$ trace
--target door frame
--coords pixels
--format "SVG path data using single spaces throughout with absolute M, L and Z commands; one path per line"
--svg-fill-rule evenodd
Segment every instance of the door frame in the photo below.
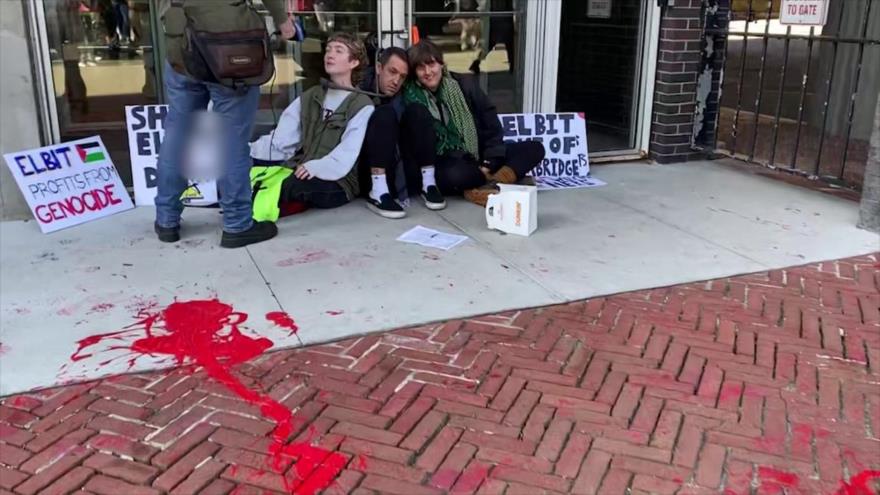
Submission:
M 51 58 L 49 54 L 47 26 L 44 5 L 44 0 L 34 0 L 30 2 L 24 2 L 33 60 L 33 73 L 37 91 L 37 98 L 42 145 L 47 145 L 59 142 L 61 138 L 59 117 L 56 96 L 56 91 Z
M 526 25 L 526 45 L 525 62 L 526 74 L 532 74 L 524 80 L 524 98 L 523 107 L 525 112 L 548 113 L 556 111 L 557 82 L 559 65 L 562 2 L 554 0 L 533 0 L 528 2 Z M 636 76 L 638 87 L 637 107 L 633 109 L 635 140 L 635 148 L 590 153 L 591 162 L 643 159 L 647 157 L 650 144 L 650 134 L 660 29 L 661 8 L 655 0 L 642 0 L 643 19 L 640 28 L 639 51 L 641 62 Z

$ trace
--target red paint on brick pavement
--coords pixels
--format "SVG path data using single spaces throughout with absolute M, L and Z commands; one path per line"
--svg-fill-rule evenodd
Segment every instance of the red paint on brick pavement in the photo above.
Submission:
M 849 483 L 843 482 L 841 487 L 835 495 L 876 495 L 877 491 L 869 483 L 871 480 L 880 479 L 880 471 L 872 470 L 867 470 L 861 472 L 850 478 Z
M 74 362 L 92 355 L 82 354 L 85 349 L 108 340 L 123 340 L 123 335 L 143 329 L 146 335 L 128 346 L 112 346 L 108 349 L 130 349 L 134 354 L 129 363 L 131 367 L 141 355 L 172 355 L 180 366 L 185 363 L 201 366 L 210 377 L 220 382 L 244 400 L 260 406 L 261 413 L 275 422 L 276 426 L 271 434 L 273 441 L 269 448 L 273 471 L 281 474 L 283 467 L 282 456 L 291 456 L 297 461 L 292 470 L 295 479 L 283 475 L 285 486 L 291 493 L 310 495 L 329 486 L 348 461 L 345 456 L 310 445 L 308 442 L 284 444 L 294 431 L 294 419 L 290 410 L 270 397 L 249 389 L 231 373 L 231 367 L 247 362 L 273 346 L 273 342 L 265 337 L 253 338 L 242 333 L 239 326 L 247 320 L 247 314 L 234 311 L 233 307 L 216 299 L 206 300 L 178 301 L 159 311 L 145 309 L 139 312 L 137 322 L 126 330 L 87 337 L 78 342 L 78 350 L 70 357 Z M 163 322 L 163 333 L 154 333 L 154 327 Z M 220 332 L 227 327 L 231 329 L 226 335 Z
M 766 488 L 796 488 L 799 483 L 799 479 L 797 475 L 768 467 L 762 466 L 758 468 L 758 475 L 761 482 L 761 487 Z
M 292 336 L 298 332 L 298 327 L 293 319 L 285 312 L 275 311 L 277 312 L 271 312 L 266 314 L 266 319 L 273 323 L 277 326 L 285 329 L 289 331 L 289 336 Z

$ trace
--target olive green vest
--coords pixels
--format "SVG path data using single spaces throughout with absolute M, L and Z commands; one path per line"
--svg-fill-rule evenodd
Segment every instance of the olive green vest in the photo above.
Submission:
M 301 108 L 301 143 L 302 157 L 299 163 L 305 163 L 311 160 L 322 158 L 330 153 L 340 143 L 349 121 L 362 109 L 373 104 L 371 99 L 366 95 L 354 92 L 350 93 L 331 116 L 325 119 L 323 105 L 326 92 L 322 86 L 318 85 L 309 89 L 302 95 Z M 360 191 L 358 181 L 358 171 L 356 163 L 346 176 L 337 181 L 345 192 L 349 200 L 356 198 Z

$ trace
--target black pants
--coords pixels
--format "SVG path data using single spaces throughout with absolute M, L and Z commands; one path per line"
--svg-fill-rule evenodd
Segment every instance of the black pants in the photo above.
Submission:
M 404 155 L 404 163 L 411 161 L 417 170 L 424 166 L 434 165 L 436 169 L 435 174 L 438 186 L 444 195 L 457 195 L 466 190 L 480 187 L 486 183 L 486 178 L 475 158 L 466 153 L 453 153 L 441 156 L 436 155 L 436 135 L 433 129 L 433 118 L 423 105 L 412 104 L 407 107 L 402 120 L 401 144 Z M 529 141 L 507 143 L 504 164 L 512 168 L 519 179 L 524 177 L 544 159 L 545 151 L 541 143 Z M 417 192 L 421 186 L 421 178 L 419 174 Z
M 400 122 L 393 107 L 389 104 L 385 104 L 376 107 L 369 121 L 358 163 L 359 183 L 362 196 L 367 196 L 372 189 L 372 169 L 380 169 L 384 171 L 388 188 L 392 195 L 396 196 L 396 177 L 399 158 L 398 150 L 400 133 Z
M 281 203 L 290 202 L 296 202 L 305 203 L 308 207 L 324 209 L 335 208 L 347 204 L 349 201 L 344 189 L 337 183 L 333 181 L 326 181 L 315 178 L 307 180 L 301 180 L 292 175 L 283 181 L 280 200 Z

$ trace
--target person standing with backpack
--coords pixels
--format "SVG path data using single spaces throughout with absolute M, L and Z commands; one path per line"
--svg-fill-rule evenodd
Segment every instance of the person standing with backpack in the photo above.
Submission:
M 158 173 L 155 230 L 161 242 L 177 242 L 180 238 L 180 223 L 183 206 L 181 196 L 189 184 L 182 171 L 184 151 L 195 113 L 206 110 L 209 102 L 213 102 L 213 112 L 223 124 L 225 149 L 217 181 L 223 215 L 222 247 L 235 248 L 271 239 L 278 233 L 273 222 L 257 222 L 253 220 L 250 170 L 252 163 L 248 147 L 259 101 L 261 84 L 269 81 L 274 74 L 274 61 L 264 20 L 249 0 L 163 0 L 160 10 L 165 36 L 167 52 L 163 77 L 168 110 L 164 123 L 165 134 L 157 164 Z M 293 20 L 287 14 L 284 0 L 263 0 L 283 38 L 289 40 L 296 36 Z

